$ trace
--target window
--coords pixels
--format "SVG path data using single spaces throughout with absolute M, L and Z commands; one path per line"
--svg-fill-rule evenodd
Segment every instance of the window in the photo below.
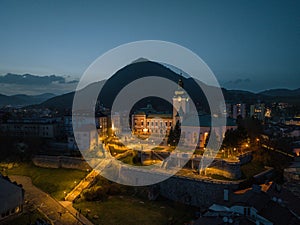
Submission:
M 244 207 L 244 214 L 245 216 L 249 216 L 250 214 L 250 208 L 246 207 Z
M 193 134 L 193 142 L 195 145 L 198 139 L 197 133 L 195 131 Z

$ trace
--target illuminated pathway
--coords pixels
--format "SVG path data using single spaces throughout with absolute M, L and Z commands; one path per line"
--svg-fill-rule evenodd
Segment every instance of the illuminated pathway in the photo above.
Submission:
M 38 188 L 33 185 L 29 177 L 21 176 L 16 176 L 14 175 L 9 177 L 12 181 L 16 181 L 18 184 L 22 184 L 25 191 L 25 199 L 28 203 L 33 205 L 45 215 L 52 224 L 59 225 L 72 225 L 81 224 L 92 225 L 92 223 L 82 215 L 76 217 L 77 211 L 71 206 L 65 205 L 65 207 L 56 200 Z
M 83 190 L 87 188 L 91 185 L 95 178 L 98 174 L 95 170 L 93 170 L 82 180 L 81 181 L 77 186 L 70 192 L 66 195 L 65 200 L 68 201 L 72 202 L 80 195 Z
M 80 182 L 79 183 L 73 190 L 66 195 L 65 200 L 68 201 L 72 202 L 80 195 L 83 190 L 91 186 L 95 179 L 99 174 L 99 171 L 102 171 L 111 161 L 111 159 L 107 158 L 109 159 L 101 159 L 101 162 L 97 165 L 95 169 L 94 169 Z

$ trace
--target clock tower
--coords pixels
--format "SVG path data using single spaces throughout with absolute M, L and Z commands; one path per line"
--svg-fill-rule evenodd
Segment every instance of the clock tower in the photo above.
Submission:
M 182 122 L 182 118 L 184 115 L 185 114 L 189 113 L 189 100 L 188 96 L 183 88 L 184 86 L 182 79 L 180 78 L 178 82 L 178 87 L 173 98 L 173 127 L 175 126 L 177 121 L 180 120 L 180 122 Z

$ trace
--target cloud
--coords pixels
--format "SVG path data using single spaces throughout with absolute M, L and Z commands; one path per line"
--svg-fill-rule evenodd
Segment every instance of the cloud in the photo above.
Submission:
M 46 93 L 62 94 L 73 91 L 75 90 L 78 82 L 77 80 L 66 81 L 64 77 L 54 75 L 48 76 L 39 76 L 28 74 L 21 75 L 13 74 L 7 74 L 4 76 L 0 76 L 0 94 L 11 95 L 17 94 L 21 94 L 36 95 Z
M 58 83 L 62 84 L 66 83 L 65 77 L 53 75 L 47 76 L 36 76 L 38 75 L 25 74 L 21 75 L 8 73 L 9 74 L 3 75 L 5 76 L 0 76 L 0 83 L 7 84 L 11 84 L 32 85 L 43 85 L 58 84 Z

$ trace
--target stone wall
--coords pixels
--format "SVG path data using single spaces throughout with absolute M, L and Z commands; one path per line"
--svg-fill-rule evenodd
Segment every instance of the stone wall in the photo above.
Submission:
M 222 160 L 215 160 L 209 167 L 205 169 L 205 174 L 207 175 L 211 175 L 213 174 L 218 175 L 231 179 L 240 179 L 242 175 L 241 172 L 240 165 L 242 165 L 238 162 L 230 162 Z
M 239 161 L 240 161 L 241 165 L 245 164 L 251 161 L 252 159 L 252 152 L 247 152 L 243 154 L 238 157 Z
M 35 165 L 40 167 L 53 168 L 66 168 L 84 170 L 91 169 L 87 162 L 84 159 L 75 157 L 57 156 L 51 156 L 39 155 L 35 155 L 32 160 L 34 164 Z
M 231 179 L 240 179 L 242 174 L 241 173 L 241 168 L 240 170 L 241 163 L 238 161 L 228 161 L 223 159 L 217 158 L 215 158 L 211 164 L 203 172 L 207 175 L 215 174 L 218 175 Z M 187 163 L 186 168 L 191 168 L 197 170 L 199 169 L 201 160 L 201 156 L 196 158 L 192 159 Z
M 222 181 L 209 179 L 193 178 L 175 175 L 167 179 L 164 178 L 169 175 L 164 173 L 165 170 L 161 170 L 161 172 L 147 171 L 143 169 L 127 167 L 120 168 L 112 168 L 116 173 L 116 181 L 123 183 L 129 182 L 139 186 L 142 182 L 144 184 L 149 182 L 149 185 L 153 184 L 158 179 L 165 180 L 154 185 L 159 192 L 159 194 L 169 199 L 186 204 L 199 207 L 207 207 L 214 203 L 223 199 L 224 195 L 224 189 L 231 191 L 237 190 L 239 186 L 239 182 L 235 181 Z M 71 157 L 60 156 L 35 156 L 33 159 L 34 164 L 41 167 L 56 168 L 69 168 L 85 170 L 90 168 L 84 159 Z
M 217 201 L 221 201 L 224 197 L 224 189 L 228 189 L 230 193 L 238 189 L 241 181 L 224 181 L 198 177 L 189 177 L 178 175 L 174 175 L 170 177 L 165 177 L 169 174 L 164 173 L 163 170 L 160 172 L 151 170 L 151 171 L 136 168 L 122 167 L 119 171 L 117 180 L 122 183 L 123 182 L 129 182 L 134 184 L 138 186 L 142 184 L 149 183 L 150 190 L 155 189 L 159 192 L 159 194 L 169 199 L 186 204 L 199 207 L 207 207 L 216 202 Z M 163 181 L 155 184 L 155 180 L 156 181 L 160 179 Z M 152 195 L 156 195 L 156 193 L 152 193 Z M 157 188 L 150 188 L 155 187 Z
M 186 204 L 199 207 L 207 207 L 218 201 L 221 201 L 224 197 L 224 189 L 228 189 L 230 193 L 231 192 L 238 189 L 239 185 L 239 182 L 232 182 L 207 180 L 195 179 L 191 179 L 184 177 L 174 176 L 164 181 L 159 184 L 160 190 L 160 194 L 166 198 Z

